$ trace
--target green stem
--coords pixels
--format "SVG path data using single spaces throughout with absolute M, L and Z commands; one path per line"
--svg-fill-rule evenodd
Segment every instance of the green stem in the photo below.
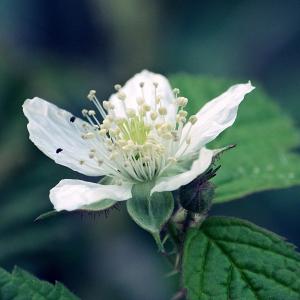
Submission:
M 152 232 L 152 235 L 158 247 L 159 252 L 165 253 L 164 245 L 163 244 L 160 237 L 160 233 L 158 232 Z
M 171 221 L 169 221 L 167 225 L 167 230 L 170 237 L 174 245 L 176 246 L 177 250 L 177 252 L 180 248 L 181 241 L 180 238 L 179 233 L 177 229 L 175 224 Z

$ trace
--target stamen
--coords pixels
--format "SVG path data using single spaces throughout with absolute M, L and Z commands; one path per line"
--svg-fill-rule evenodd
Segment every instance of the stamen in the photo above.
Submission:
M 96 107 L 100 113 L 103 118 L 107 117 L 106 116 L 106 114 L 104 110 L 101 105 L 96 96 L 96 92 L 95 90 L 91 90 L 88 95 L 87 97 L 90 101 L 94 102 L 93 103 Z
M 167 118 L 169 111 L 162 100 L 162 96 L 158 94 L 159 83 L 154 81 L 153 84 L 154 93 L 151 99 L 146 99 L 144 94 L 145 82 L 138 83 L 141 90 L 141 96 L 131 100 L 136 101 L 136 109 L 131 108 L 127 100 L 128 96 L 123 90 L 121 85 L 117 84 L 113 87 L 116 91 L 116 95 L 122 104 L 127 117 L 121 118 L 116 116 L 115 107 L 112 101 L 103 101 L 102 106 L 96 97 L 96 91 L 91 90 L 88 95 L 88 99 L 93 102 L 103 118 L 101 122 L 98 119 L 95 110 L 83 110 L 82 114 L 88 120 L 92 127 L 84 123 L 80 131 L 83 139 L 87 141 L 93 147 L 87 152 L 88 157 L 98 164 L 98 166 L 108 171 L 110 176 L 116 176 L 118 180 L 129 180 L 140 181 L 151 180 L 172 164 L 177 162 L 180 156 L 176 157 L 179 149 L 181 146 L 184 154 L 190 143 L 190 129 L 197 121 L 197 117 L 193 115 L 188 118 L 188 113 L 183 108 L 188 104 L 188 99 L 184 97 L 178 97 L 180 92 L 178 88 L 173 90 L 176 100 L 173 104 L 176 108 L 176 124 L 168 123 L 169 118 Z M 183 127 L 188 119 L 190 125 L 183 138 L 182 133 Z M 76 117 L 71 117 L 69 122 L 74 122 Z M 98 156 L 98 146 L 101 154 L 101 160 Z M 86 163 L 82 159 L 81 164 Z

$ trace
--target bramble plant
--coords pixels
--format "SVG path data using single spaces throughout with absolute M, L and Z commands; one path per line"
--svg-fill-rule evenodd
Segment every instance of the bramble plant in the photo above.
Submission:
M 281 237 L 246 221 L 227 217 L 208 217 L 210 207 L 215 203 L 234 200 L 251 193 L 266 189 L 288 187 L 300 183 L 300 161 L 298 156 L 289 151 L 297 146 L 299 136 L 288 117 L 282 115 L 277 107 L 258 89 L 254 91 L 250 83 L 232 85 L 227 81 L 184 75 L 170 77 L 171 84 L 164 76 L 147 71 L 143 71 L 129 80 L 124 86 L 115 85 L 116 92 L 106 101 L 99 101 L 94 90 L 89 91 L 88 98 L 98 111 L 84 109 L 82 113 L 85 121 L 38 97 L 24 101 L 23 110 L 29 122 L 28 129 L 32 142 L 42 151 L 57 163 L 88 176 L 103 177 L 98 183 L 67 179 L 60 181 L 50 192 L 50 198 L 55 210 L 44 214 L 38 220 L 64 210 L 104 211 L 125 200 L 128 213 L 135 222 L 153 236 L 160 252 L 171 263 L 171 274 L 180 274 L 180 287 L 173 299 L 207 300 L 244 299 L 300 299 L 300 256 L 291 244 L 286 243 Z M 28 298 L 57 299 L 78 299 L 59 284 L 55 286 L 43 282 L 18 269 L 11 274 L 0 270 L 0 294 L 3 299 L 10 299 L 9 293 L 21 294 Z M 249 98 L 243 106 L 236 126 L 216 139 L 221 133 L 235 122 L 239 106 L 245 98 Z M 220 92 L 224 93 L 205 104 L 201 101 L 214 97 Z M 8 283 L 10 288 L 4 289 Z M 271 134 L 276 130 L 276 136 Z

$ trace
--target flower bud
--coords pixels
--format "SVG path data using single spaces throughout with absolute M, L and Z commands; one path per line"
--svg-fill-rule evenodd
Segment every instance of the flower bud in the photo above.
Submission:
M 209 180 L 216 175 L 216 173 L 220 166 L 215 168 L 211 168 L 206 172 L 198 177 L 188 184 L 180 188 L 179 193 L 180 203 L 183 208 L 190 212 L 197 214 L 206 214 L 211 206 L 214 195 L 214 186 Z
M 197 183 L 198 179 L 197 179 L 187 185 L 182 187 L 179 192 L 180 198 L 180 203 L 184 209 L 193 213 L 200 214 L 204 214 L 210 209 L 212 201 L 214 194 L 214 188 L 213 184 L 207 181 L 201 184 Z

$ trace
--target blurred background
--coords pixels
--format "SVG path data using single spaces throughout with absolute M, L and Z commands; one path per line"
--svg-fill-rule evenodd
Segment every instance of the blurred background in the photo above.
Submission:
M 42 278 L 50 281 L 59 280 L 83 299 L 144 300 L 165 300 L 170 298 L 176 287 L 176 279 L 166 279 L 162 276 L 169 271 L 168 266 L 158 254 L 150 236 L 135 225 L 129 218 L 124 207 L 111 212 L 107 218 L 103 215 L 82 213 L 63 214 L 37 223 L 32 222 L 39 214 L 52 209 L 47 192 L 63 178 L 82 178 L 77 174 L 54 163 L 36 149 L 28 139 L 25 118 L 22 113 L 21 106 L 24 100 L 37 95 L 79 115 L 81 109 L 86 106 L 86 94 L 92 88 L 105 98 L 109 96 L 115 83 L 122 83 L 135 73 L 145 68 L 164 74 L 184 72 L 258 81 L 281 106 L 284 111 L 299 121 L 300 69 L 300 0 L 270 1 L 230 1 L 128 0 L 124 1 L 110 0 L 62 0 L 56 1 L 22 0 L 0 0 L 0 121 L 0 265 L 9 270 L 16 264 Z M 286 237 L 300 247 L 299 187 L 286 190 L 262 192 L 234 202 L 215 206 L 211 213 L 243 217 Z

